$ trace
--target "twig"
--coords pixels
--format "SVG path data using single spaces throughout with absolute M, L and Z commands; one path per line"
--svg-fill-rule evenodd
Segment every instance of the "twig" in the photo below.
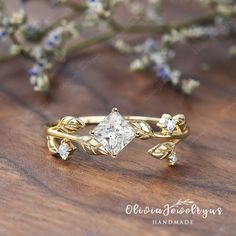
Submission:
M 188 27 L 192 25 L 206 25 L 214 23 L 215 18 L 216 14 L 214 13 L 209 15 L 203 16 L 190 20 L 186 22 L 174 23 L 169 23 L 161 25 L 138 25 L 124 26 L 120 24 L 113 19 L 110 19 L 109 23 L 112 29 L 98 35 L 93 38 L 87 39 L 77 44 L 72 46 L 67 49 L 67 55 L 73 54 L 81 50 L 89 47 L 106 41 L 110 39 L 114 36 L 119 33 L 167 33 L 171 30 L 174 29 L 178 30 L 182 28 Z M 86 6 L 69 0 L 68 0 L 63 4 L 68 7 L 73 11 L 69 15 L 62 18 L 54 22 L 46 28 L 44 35 L 46 35 L 49 31 L 53 29 L 58 25 L 64 20 L 69 21 L 75 19 L 78 15 L 78 11 L 82 12 L 86 10 Z M 12 38 L 13 43 L 21 45 L 20 43 L 14 35 L 11 35 L 11 40 Z M 21 54 L 30 58 L 30 54 L 26 50 L 22 50 Z M 12 59 L 17 56 L 10 56 L 6 58 L 6 60 Z M 1 60 L 5 61 L 5 59 Z M 48 1 L 50 0 L 45 0 Z
M 64 2 L 63 5 L 68 7 L 75 11 L 83 12 L 84 11 L 87 9 L 87 6 L 80 3 L 75 2 L 70 0 L 68 0 Z M 44 0 L 48 3 L 52 2 L 49 0 L 48 0 Z
M 207 16 L 201 17 L 187 22 L 183 22 L 178 24 L 166 24 L 159 26 L 148 25 L 144 26 L 140 25 L 126 26 L 121 26 L 116 22 L 113 20 L 114 21 L 110 21 L 112 25 L 113 30 L 110 30 L 95 37 L 94 38 L 85 40 L 79 43 L 68 48 L 67 53 L 68 54 L 74 53 L 78 52 L 78 51 L 108 40 L 115 36 L 116 34 L 121 33 L 167 33 L 172 29 L 179 29 L 190 26 L 190 25 L 194 24 L 198 24 L 200 23 L 204 25 L 212 23 L 214 20 L 214 15 L 209 15 Z
M 114 36 L 118 32 L 111 30 L 104 33 L 101 33 L 101 34 L 93 38 L 85 40 L 81 42 L 76 45 L 72 46 L 67 49 L 67 55 L 72 54 L 78 51 L 89 47 L 108 40 Z
M 17 55 L 3 55 L 5 56 L 0 56 L 0 63 L 4 63 L 10 61 L 19 57 L 21 55 L 15 56 Z
M 176 23 L 178 24 L 170 23 L 169 23 L 161 25 L 139 25 L 123 26 L 121 25 L 117 22 L 113 20 L 110 20 L 111 26 L 118 31 L 120 31 L 128 33 L 166 33 L 170 31 L 172 29 L 176 29 L 176 30 L 193 25 L 206 25 L 210 24 L 214 22 L 215 14 L 210 14 L 212 15 L 209 15 L 190 20 L 186 22 Z
M 87 8 L 87 6 L 85 5 L 80 4 L 73 1 L 68 0 L 63 4 L 70 8 L 77 11 L 82 12 L 86 10 Z

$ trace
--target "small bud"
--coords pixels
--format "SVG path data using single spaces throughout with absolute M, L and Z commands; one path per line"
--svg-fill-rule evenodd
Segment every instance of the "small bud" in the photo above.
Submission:
M 10 55 L 11 55 L 15 56 L 20 54 L 22 49 L 19 45 L 13 44 L 12 46 L 11 44 L 10 51 Z
M 182 86 L 181 88 L 184 93 L 188 95 L 190 95 L 198 86 L 199 88 L 200 83 L 199 81 L 192 79 L 184 79 L 182 82 Z

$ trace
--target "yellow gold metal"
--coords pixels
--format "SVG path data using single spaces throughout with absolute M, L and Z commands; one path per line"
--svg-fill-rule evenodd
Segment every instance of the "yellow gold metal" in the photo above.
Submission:
M 148 153 L 155 158 L 162 159 L 167 158 L 169 166 L 173 166 L 176 162 L 172 159 L 175 158 L 175 149 L 177 144 L 189 135 L 190 130 L 186 123 L 185 116 L 181 114 L 173 116 L 173 117 L 168 114 L 164 114 L 161 118 L 138 116 L 124 116 L 124 119 L 128 121 L 134 129 L 136 133 L 135 137 L 143 140 L 152 139 L 158 139 L 159 143 L 155 146 L 149 149 Z M 92 136 L 92 132 L 87 136 L 74 135 L 78 130 L 82 129 L 88 125 L 94 125 L 100 123 L 106 116 L 86 116 L 77 118 L 69 116 L 67 116 L 58 121 L 54 124 L 47 128 L 47 142 L 50 153 L 54 155 L 58 155 L 60 146 L 64 143 L 66 143 L 68 149 L 66 153 L 65 159 L 68 159 L 67 154 L 69 158 L 76 149 L 73 143 L 77 143 L 81 149 L 90 155 L 100 155 L 111 156 L 105 148 Z M 168 129 L 163 121 L 168 122 L 172 122 L 173 127 Z M 118 112 L 118 108 L 113 108 L 111 112 Z M 112 157 L 116 157 L 113 154 Z
M 113 108 L 112 111 L 113 112 L 118 112 L 118 109 L 117 108 Z

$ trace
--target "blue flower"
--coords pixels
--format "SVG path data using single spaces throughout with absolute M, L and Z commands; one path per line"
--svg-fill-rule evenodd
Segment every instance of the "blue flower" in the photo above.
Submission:
M 56 34 L 52 37 L 56 40 L 59 40 L 60 38 L 59 34 Z
M 37 76 L 41 73 L 43 69 L 42 65 L 38 64 L 35 64 L 33 67 L 28 70 L 28 74 L 30 77 L 33 76 Z
M 169 66 L 165 65 L 163 67 L 162 65 L 159 69 L 159 76 L 165 81 L 167 81 L 169 78 L 170 74 L 170 70 Z
M 47 41 L 47 44 L 50 49 L 56 48 L 60 46 L 62 42 L 62 34 L 61 30 L 57 29 L 55 30 L 49 34 Z
M 54 43 L 50 38 L 47 42 L 48 46 L 54 47 Z
M 0 39 L 5 39 L 6 38 L 8 34 L 7 30 L 3 29 L 5 28 L 0 28 Z
M 34 76 L 38 75 L 37 71 L 33 68 L 30 68 L 28 71 L 28 75 L 30 76 Z
M 147 38 L 149 39 L 145 40 L 144 44 L 143 42 L 143 47 L 146 52 L 149 52 L 155 49 L 156 47 L 156 42 L 151 38 Z

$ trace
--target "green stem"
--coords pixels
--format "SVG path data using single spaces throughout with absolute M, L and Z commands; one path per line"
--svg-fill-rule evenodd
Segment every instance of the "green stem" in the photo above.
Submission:
M 76 45 L 72 46 L 67 49 L 67 53 L 68 55 L 73 54 L 73 53 L 78 51 L 89 47 L 108 40 L 114 36 L 117 32 L 111 30 L 104 33 L 102 33 L 95 37 L 90 39 L 85 40 L 81 42 Z
M 166 33 L 170 31 L 172 29 L 178 29 L 190 26 L 190 25 L 199 24 L 204 25 L 212 23 L 214 20 L 214 15 L 208 15 L 210 16 L 206 16 L 191 20 L 187 22 L 184 22 L 176 24 L 167 24 L 158 26 L 150 25 L 144 25 L 122 26 L 118 23 L 113 20 L 111 21 L 110 22 L 113 29 L 94 37 L 95 38 L 88 39 L 81 42 L 68 48 L 67 53 L 68 55 L 72 53 L 74 54 L 78 51 L 108 40 L 115 36 L 116 34 L 121 33 Z
M 200 17 L 190 20 L 186 22 L 174 23 L 169 23 L 161 25 L 137 25 L 123 26 L 119 24 L 119 23 L 112 19 L 109 20 L 109 23 L 112 29 L 98 35 L 93 38 L 87 39 L 77 44 L 72 46 L 67 49 L 67 55 L 73 54 L 81 50 L 89 47 L 106 41 L 110 39 L 114 36 L 119 33 L 167 33 L 171 30 L 174 29 L 178 30 L 182 28 L 189 27 L 192 25 L 206 25 L 214 23 L 216 13 L 208 15 Z M 77 13 L 78 11 L 82 12 L 86 10 L 86 6 L 74 2 L 69 0 L 68 0 L 63 4 L 69 7 L 73 11 L 69 15 L 63 18 L 58 20 L 50 25 L 45 31 L 45 35 L 47 33 L 61 23 L 63 19 L 68 21 L 74 19 L 78 16 Z M 23 50 L 22 55 L 30 57 L 29 53 L 25 50 Z M 13 42 L 17 44 L 17 40 L 14 35 L 11 38 Z M 10 56 L 6 59 L 14 58 L 14 56 Z
M 215 14 L 210 14 L 212 15 L 209 15 L 201 17 L 185 22 L 181 22 L 176 24 L 172 23 L 169 23 L 161 25 L 139 25 L 123 26 L 116 22 L 117 21 L 111 20 L 110 23 L 111 25 L 115 30 L 130 33 L 168 33 L 171 29 L 175 29 L 178 30 L 182 28 L 188 27 L 192 25 L 206 25 L 210 24 L 214 22 Z
M 61 3 L 65 6 L 66 6 L 71 9 L 75 11 L 83 12 L 84 11 L 87 9 L 87 6 L 79 3 L 77 3 L 72 0 L 73 1 L 69 0 L 67 0 L 63 3 Z M 51 3 L 51 1 L 49 0 L 44 0 L 48 3 Z
M 10 61 L 19 57 L 21 55 L 3 55 L 5 56 L 0 56 L 0 63 L 4 63 Z
M 87 8 L 87 6 L 85 5 L 80 4 L 73 1 L 68 0 L 63 4 L 70 8 L 77 11 L 82 12 L 86 10 Z

